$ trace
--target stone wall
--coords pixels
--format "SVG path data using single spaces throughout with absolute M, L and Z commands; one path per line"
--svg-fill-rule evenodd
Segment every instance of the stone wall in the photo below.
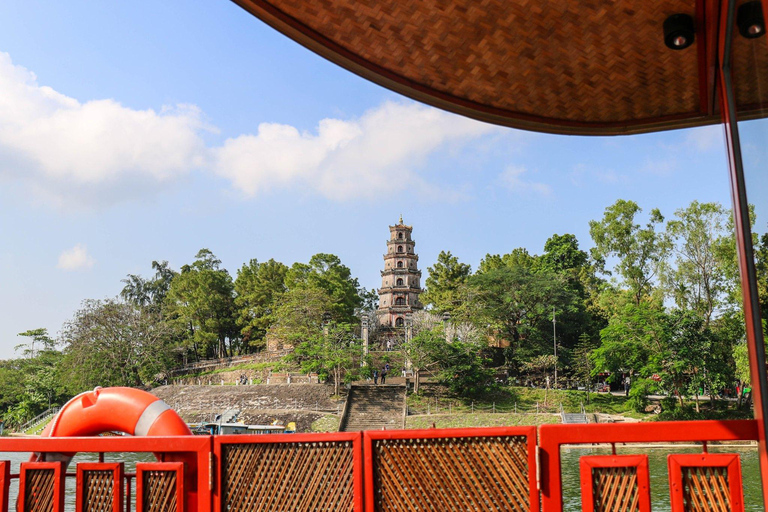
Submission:
M 293 421 L 297 423 L 297 431 L 308 432 L 312 422 L 327 414 L 338 414 L 343 410 L 345 397 L 339 400 L 332 399 L 333 386 L 316 384 L 292 385 L 284 385 L 222 386 L 190 386 L 172 385 L 155 388 L 152 392 L 180 414 L 183 419 L 188 422 L 212 421 L 216 415 L 228 409 L 241 409 L 240 419 L 248 423 L 261 424 L 269 424 L 276 420 L 283 424 Z

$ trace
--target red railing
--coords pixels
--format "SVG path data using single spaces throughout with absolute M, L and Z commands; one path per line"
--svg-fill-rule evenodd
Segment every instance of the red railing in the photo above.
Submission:
M 547 425 L 539 427 L 539 459 L 541 478 L 542 512 L 563 512 L 561 457 L 560 450 L 563 445 L 581 445 L 627 443 L 642 443 L 701 442 L 705 451 L 707 442 L 720 441 L 756 441 L 758 437 L 757 421 L 751 420 L 737 421 L 652 422 L 648 423 L 578 425 Z M 740 477 L 737 485 L 742 486 Z M 675 476 L 670 473 L 670 480 Z M 582 481 L 585 476 L 582 472 Z
M 214 510 L 231 512 L 321 510 L 363 512 L 363 499 L 362 434 L 358 432 L 341 433 L 310 434 L 230 435 L 213 437 L 213 451 L 216 462 L 216 483 L 213 495 Z
M 77 476 L 78 510 L 83 510 L 84 472 L 102 470 L 102 490 L 105 480 L 121 481 L 118 494 L 130 496 L 130 482 L 136 478 L 138 512 L 172 508 L 179 511 L 337 510 L 380 512 L 420 509 L 466 509 L 559 512 L 563 511 L 561 447 L 568 445 L 698 442 L 704 444 L 701 455 L 670 455 L 669 474 L 673 510 L 687 509 L 690 499 L 705 499 L 709 488 L 729 511 L 744 510 L 738 457 L 706 454 L 707 443 L 718 441 L 755 441 L 759 435 L 756 421 L 701 421 L 691 422 L 579 425 L 558 425 L 469 429 L 439 429 L 353 433 L 158 437 L 0 438 L 0 452 L 21 452 L 51 454 L 137 452 L 154 453 L 164 464 L 139 464 L 136 474 L 124 473 L 113 464 L 83 463 L 59 479 Z M 633 510 L 648 511 L 648 459 L 636 445 L 632 456 L 592 455 L 580 457 L 582 510 L 614 510 L 605 504 L 633 501 Z M 0 461 L 0 508 L 0 512 L 8 511 L 7 492 L 9 480 L 19 479 L 21 485 L 28 485 L 23 474 L 14 474 Z M 118 505 L 110 509 L 131 511 L 131 502 L 109 495 Z M 143 486 L 152 486 L 154 495 L 138 490 Z M 43 471 L 43 466 L 25 465 L 26 469 Z M 22 503 L 20 510 L 35 510 Z
M 212 442 L 210 436 L 146 437 L 125 437 L 46 438 L 0 438 L 0 452 L 18 452 L 50 454 L 48 458 L 62 458 L 55 454 L 92 453 L 102 454 L 109 453 L 153 453 L 162 461 L 170 462 L 181 459 L 186 464 L 185 474 L 180 490 L 187 498 L 185 509 L 191 512 L 206 512 L 210 510 L 212 481 Z M 0 503 L 0 512 L 5 512 L 16 505 L 7 503 L 7 490 L 4 498 Z M 8 473 L 10 480 L 19 479 L 22 475 Z M 130 479 L 133 475 L 125 474 L 126 482 L 130 486 Z M 65 477 L 76 477 L 76 473 L 67 473 Z M 130 503 L 126 503 L 126 509 L 130 512 Z M 60 481 L 56 485 L 64 485 Z M 22 506 L 21 511 L 27 510 Z
M 368 431 L 364 433 L 366 511 L 455 510 L 483 510 L 528 511 L 539 510 L 539 503 L 535 467 L 536 427 L 489 428 L 382 431 Z

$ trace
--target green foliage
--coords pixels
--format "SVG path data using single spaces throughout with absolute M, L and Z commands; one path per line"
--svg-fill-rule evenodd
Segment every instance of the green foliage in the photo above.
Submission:
M 409 360 L 415 376 L 414 381 L 414 393 L 420 393 L 420 371 L 428 369 L 437 364 L 436 358 L 441 344 L 445 344 L 445 336 L 441 325 L 430 330 L 425 329 L 419 331 L 408 341 L 402 344 L 400 348 L 407 360 Z
M 184 265 L 180 274 L 173 279 L 166 299 L 167 309 L 167 317 L 175 322 L 180 331 L 186 332 L 185 343 L 197 357 L 227 357 L 238 350 L 239 335 L 234 316 L 235 307 L 233 282 L 229 273 L 220 267 L 220 261 L 207 249 L 201 249 L 196 256 L 196 261 L 191 265 Z
M 489 337 L 505 340 L 510 343 L 509 359 L 515 359 L 522 348 L 531 351 L 526 355 L 536 355 L 542 353 L 549 353 L 552 341 L 552 314 L 553 308 L 560 312 L 571 311 L 578 307 L 578 297 L 566 286 L 563 277 L 548 271 L 535 272 L 523 266 L 503 267 L 472 276 L 468 282 L 468 294 L 472 299 L 463 312 L 468 320 L 487 331 Z
M 607 327 L 600 332 L 601 344 L 593 353 L 593 360 L 595 364 L 595 372 L 609 371 L 613 373 L 621 373 L 622 370 L 636 372 L 645 377 L 661 371 L 660 359 L 665 351 L 669 334 L 669 320 L 662 304 L 658 301 L 646 301 L 639 304 L 628 302 L 611 318 Z
M 694 200 L 688 207 L 675 211 L 676 219 L 668 223 L 667 229 L 674 243 L 674 250 L 676 257 L 675 266 L 667 268 L 664 281 L 679 308 L 696 312 L 709 324 L 715 311 L 723 304 L 728 289 L 734 287 L 727 279 L 727 257 L 722 248 L 733 240 L 731 235 L 726 230 L 729 214 L 719 203 L 700 203 Z
M 257 260 L 253 259 L 240 269 L 234 282 L 234 289 L 236 293 L 235 304 L 237 308 L 237 323 L 245 345 L 250 348 L 263 348 L 265 335 L 274 320 L 273 314 L 275 306 L 286 290 L 285 279 L 289 268 L 285 265 L 272 259 L 260 264 Z
M 3 419 L 8 426 L 18 426 L 54 405 L 60 404 L 68 394 L 60 374 L 62 355 L 57 349 L 55 340 L 49 336 L 47 330 L 40 328 L 26 331 L 18 335 L 29 338 L 29 342 L 16 346 L 17 350 L 21 350 L 23 357 L 19 359 L 0 362 L 0 411 L 3 411 Z
M 641 378 L 639 379 L 635 379 L 629 391 L 629 398 L 627 402 L 628 407 L 637 412 L 644 412 L 649 403 L 648 395 L 657 390 L 658 388 L 657 383 L 650 379 Z
M 482 345 L 455 339 L 449 343 L 434 344 L 432 357 L 438 370 L 437 375 L 439 381 L 450 388 L 452 392 L 462 396 L 478 396 L 494 386 L 493 377 L 494 371 L 487 367 L 487 361 L 482 352 Z
M 160 310 L 163 306 L 172 281 L 178 273 L 171 269 L 167 261 L 152 261 L 152 267 L 155 271 L 155 275 L 153 279 L 148 280 L 138 275 L 128 274 L 126 279 L 121 280 L 125 285 L 119 295 L 126 301 L 140 307 L 152 307 Z
M 271 335 L 294 346 L 306 340 L 321 335 L 325 315 L 331 310 L 331 300 L 324 291 L 310 288 L 293 288 L 282 295 L 276 306 L 270 331 Z
M 733 345 L 733 356 L 736 368 L 735 375 L 738 380 L 743 383 L 750 382 L 750 372 L 748 348 L 746 341 Z
M 363 299 L 360 295 L 360 287 L 357 279 L 352 277 L 350 269 L 342 264 L 337 255 L 320 253 L 312 256 L 308 264 L 296 263 L 287 271 L 285 281 L 289 290 L 299 289 L 318 290 L 324 292 L 330 300 L 328 307 L 333 319 L 341 323 L 356 323 L 355 313 L 363 305 Z
M 590 221 L 590 233 L 595 244 L 592 253 L 594 259 L 603 265 L 608 257 L 618 257 L 616 271 L 623 277 L 637 305 L 651 293 L 654 279 L 657 275 L 670 249 L 669 239 L 664 232 L 656 231 L 665 220 L 658 209 L 652 209 L 648 223 L 643 227 L 635 222 L 635 218 L 642 210 L 635 202 L 620 199 L 606 209 L 602 221 Z
M 420 297 L 421 302 L 432 307 L 440 313 L 452 312 L 462 303 L 461 290 L 462 286 L 467 280 L 471 272 L 470 265 L 459 262 L 458 258 L 454 256 L 449 252 L 441 251 L 435 264 L 427 269 L 429 274 L 426 280 L 426 290 Z
M 588 261 L 588 256 L 586 252 L 580 250 L 577 238 L 572 234 L 566 234 L 562 235 L 554 234 L 545 242 L 544 249 L 544 253 L 540 258 L 542 268 L 554 272 L 561 273 L 584 267 Z
M 585 388 L 585 394 L 586 402 L 589 403 L 590 399 L 590 393 L 593 383 L 593 377 L 596 367 L 592 357 L 592 353 L 596 345 L 590 340 L 588 335 L 584 334 L 580 338 L 579 342 L 574 349 L 572 353 L 570 368 L 573 378 Z
M 327 326 L 322 333 L 309 336 L 306 340 L 297 345 L 291 357 L 301 365 L 302 371 L 307 372 L 315 372 L 322 376 L 330 376 L 334 384 L 334 394 L 338 394 L 341 382 L 350 382 L 355 376 L 351 371 L 360 367 L 360 356 L 362 352 L 362 341 L 354 335 L 352 328 L 349 324 L 332 324 Z
M 62 362 L 62 379 L 72 394 L 98 386 L 129 386 L 138 387 L 151 384 L 165 374 L 172 366 L 172 361 L 170 341 L 175 338 L 171 325 L 163 321 L 158 313 L 149 308 L 142 308 L 112 299 L 84 301 L 82 307 L 63 328 L 64 358 Z

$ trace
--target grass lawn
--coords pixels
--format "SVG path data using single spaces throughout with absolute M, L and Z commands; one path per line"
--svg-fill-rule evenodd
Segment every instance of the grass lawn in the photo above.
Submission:
M 443 386 L 432 384 L 422 385 L 421 395 L 409 395 L 408 403 L 411 414 L 442 413 L 455 413 L 502 412 L 537 413 L 537 403 L 539 413 L 559 413 L 561 403 L 566 412 L 579 412 L 582 403 L 587 413 L 626 414 L 630 412 L 625 398 L 605 393 L 591 393 L 589 404 L 585 392 L 566 390 L 549 390 L 510 386 L 501 387 L 474 398 L 465 398 L 454 396 Z M 639 414 L 632 412 L 634 418 Z
M 560 415 L 552 414 L 544 414 L 484 413 L 477 414 L 445 414 L 410 416 L 406 417 L 406 429 L 420 429 L 431 428 L 433 424 L 438 428 L 462 428 L 504 426 L 520 426 L 550 424 L 560 423 Z

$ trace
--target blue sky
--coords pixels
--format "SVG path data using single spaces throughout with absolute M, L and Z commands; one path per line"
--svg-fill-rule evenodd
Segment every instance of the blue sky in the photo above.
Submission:
M 537 134 L 486 125 L 425 107 L 365 81 L 310 53 L 227 1 L 54 2 L 6 0 L 0 4 L 0 358 L 11 357 L 20 331 L 43 326 L 56 333 L 84 299 L 116 296 L 127 273 L 150 274 L 151 260 L 169 260 L 174 269 L 191 261 L 199 248 L 209 247 L 232 273 L 249 260 L 307 261 L 315 252 L 335 252 L 367 288 L 377 287 L 388 230 L 401 213 L 413 230 L 424 271 L 442 250 L 450 250 L 475 268 L 485 253 L 503 253 L 520 246 L 539 254 L 546 239 L 554 233 L 575 233 L 584 248 L 589 248 L 588 223 L 618 198 L 635 200 L 647 211 L 658 206 L 667 217 L 694 199 L 729 204 L 724 148 L 719 127 L 628 137 L 572 137 Z M 762 145 L 750 146 L 760 160 Z

